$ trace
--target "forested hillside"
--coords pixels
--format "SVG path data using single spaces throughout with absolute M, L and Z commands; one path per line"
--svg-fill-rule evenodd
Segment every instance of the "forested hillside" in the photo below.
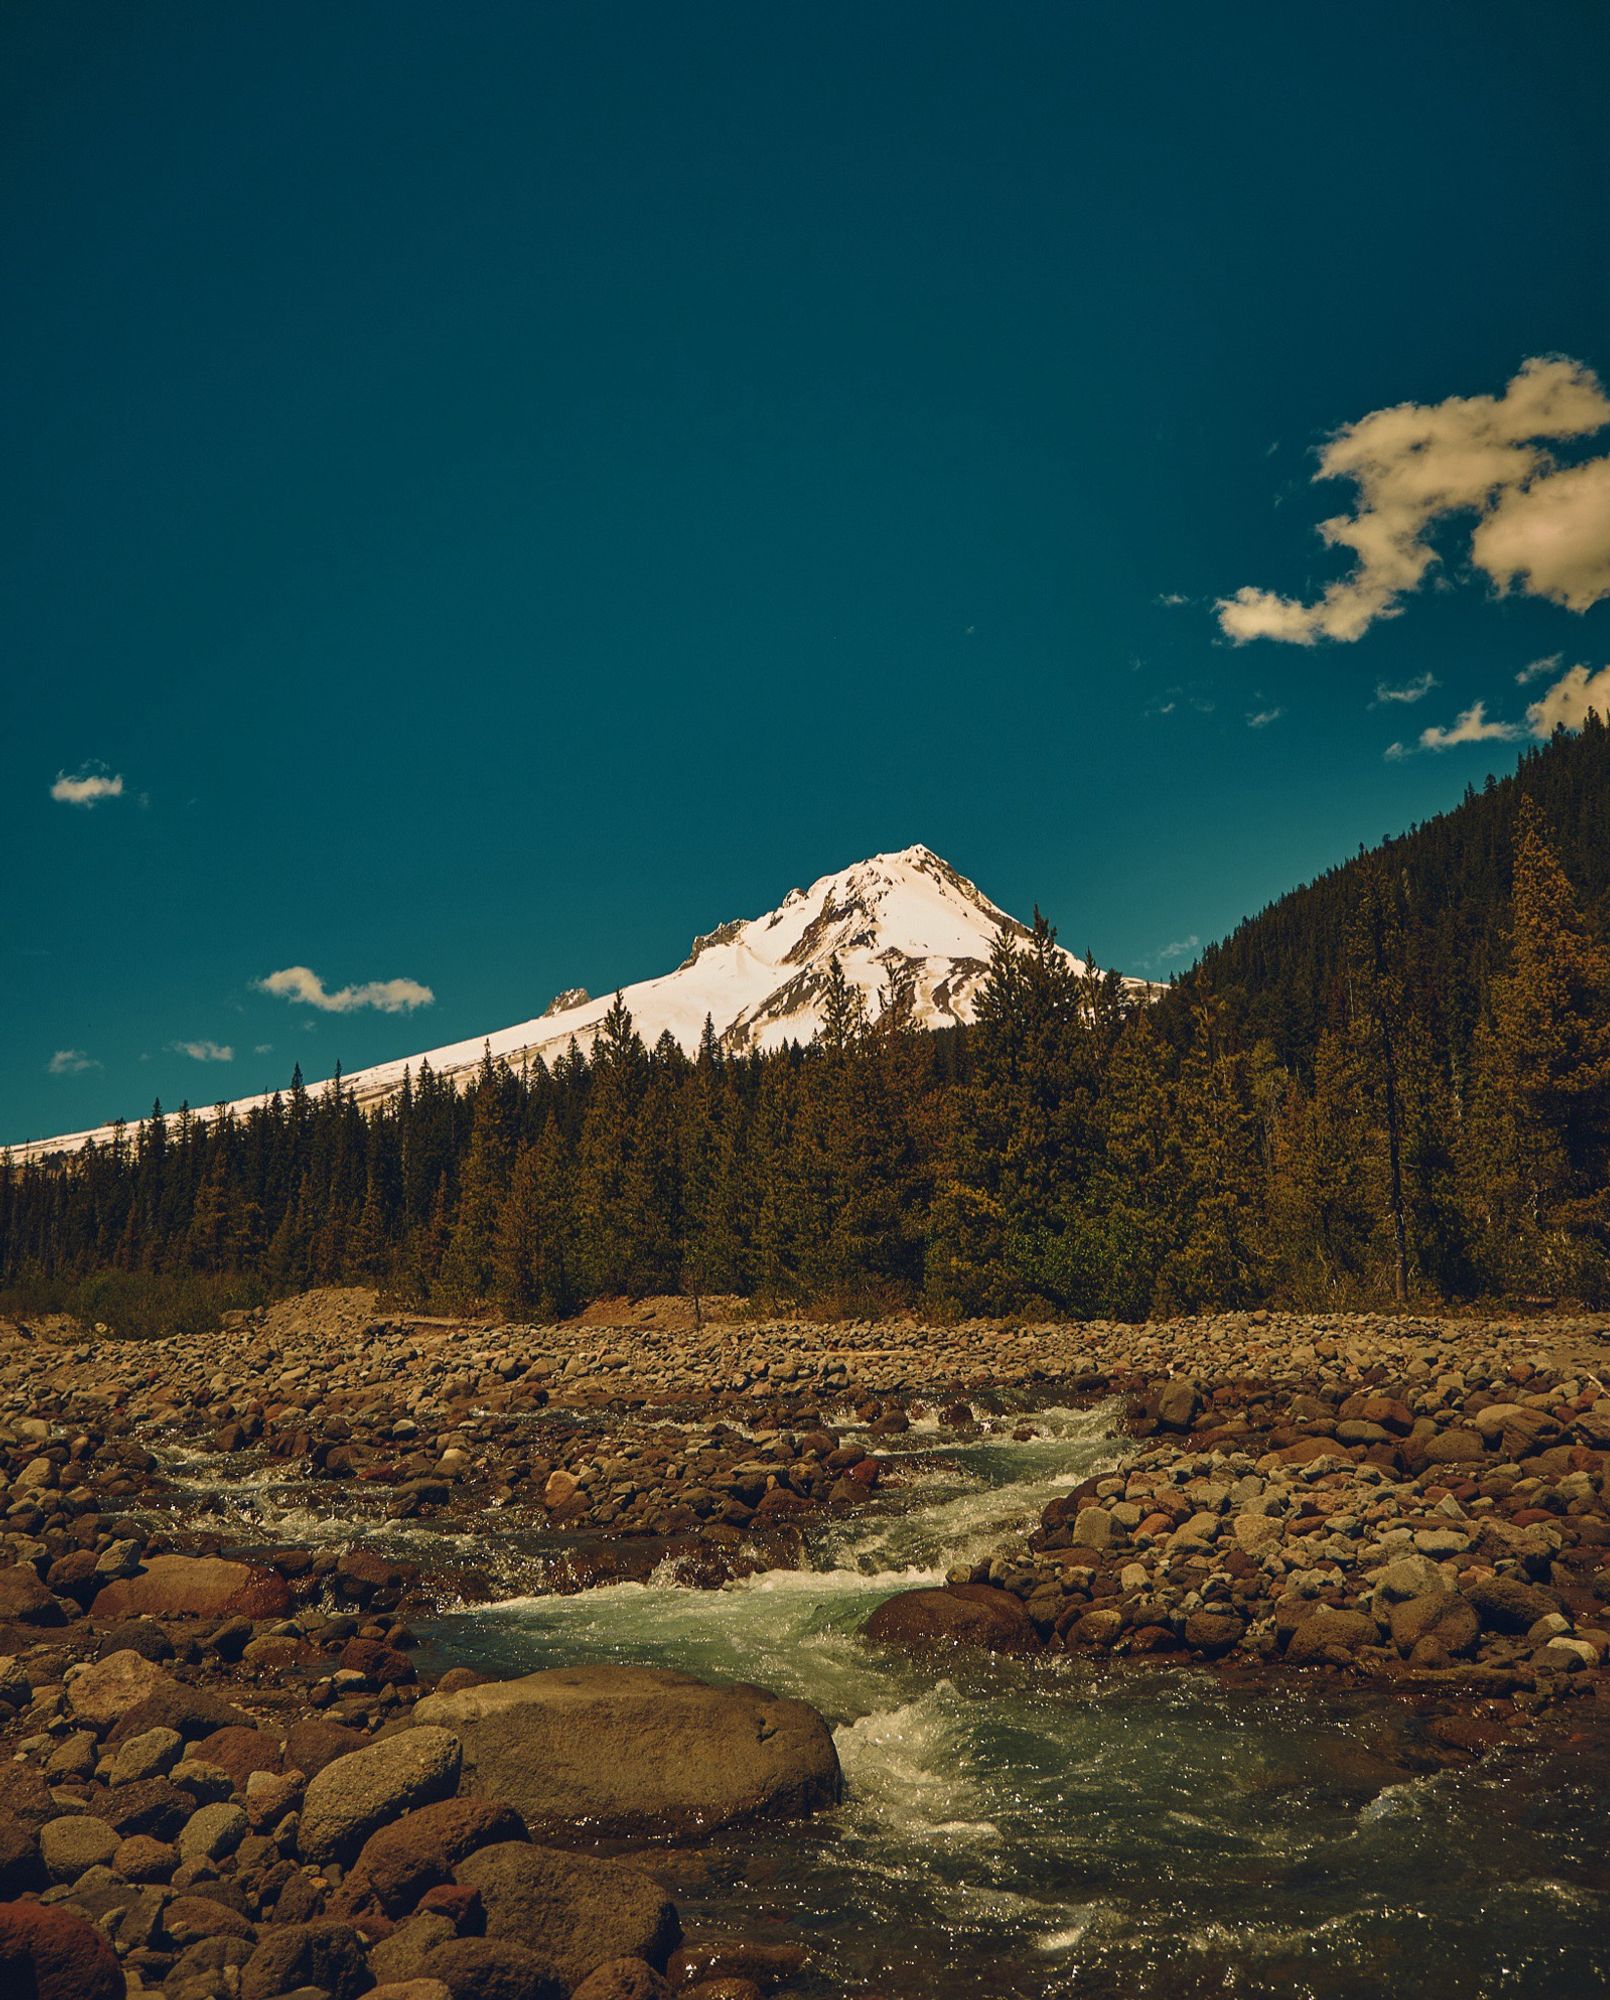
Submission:
M 1155 1006 L 1139 1005 L 1114 976 L 1072 968 L 1039 918 L 1028 942 L 1001 935 L 972 1028 L 931 1035 L 914 1027 L 898 996 L 875 1022 L 848 981 L 836 980 L 819 1040 L 766 1055 L 686 1054 L 667 1036 L 647 1048 L 618 1003 L 593 1049 L 516 1071 L 489 1058 L 462 1094 L 423 1069 L 397 1098 L 366 1110 L 339 1084 L 313 1098 L 300 1084 L 246 1117 L 162 1113 L 63 1164 L 0 1165 L 0 1280 L 14 1304 L 72 1303 L 130 1328 L 316 1282 L 368 1279 L 411 1301 L 557 1315 L 599 1295 L 682 1290 L 848 1310 L 912 1300 L 936 1310 L 1131 1315 L 1277 1300 L 1313 1306 L 1504 1296 L 1610 1299 L 1610 961 L 1602 931 L 1610 884 L 1610 734 L 1593 718 L 1448 814 L 1336 869 L 1249 921 Z
M 1513 776 L 1468 789 L 1461 806 L 1336 867 L 1245 921 L 1224 943 L 1208 947 L 1197 969 L 1182 982 L 1188 992 L 1211 989 L 1232 1003 L 1250 1035 L 1267 1037 L 1279 1058 L 1309 1076 L 1320 1032 L 1333 1013 L 1345 955 L 1346 924 L 1366 869 L 1378 865 L 1393 877 L 1403 912 L 1404 982 L 1415 1009 L 1434 1022 L 1455 1063 L 1467 1052 L 1502 945 L 1511 876 L 1514 815 L 1521 795 L 1539 805 L 1553 846 L 1598 936 L 1610 929 L 1610 731 L 1591 711 L 1583 731 L 1524 752 Z

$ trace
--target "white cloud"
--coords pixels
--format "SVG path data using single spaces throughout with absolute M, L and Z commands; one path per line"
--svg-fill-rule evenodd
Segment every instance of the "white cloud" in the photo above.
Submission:
M 1403 404 L 1373 412 L 1338 431 L 1321 453 L 1316 479 L 1347 478 L 1357 487 L 1357 511 L 1323 520 L 1317 529 L 1325 544 L 1353 551 L 1355 568 L 1308 603 L 1246 585 L 1215 605 L 1223 632 L 1238 643 L 1262 637 L 1300 645 L 1359 639 L 1377 619 L 1397 615 L 1402 597 L 1418 587 L 1437 558 L 1424 537 L 1438 519 L 1462 511 L 1480 516 L 1471 541 L 1471 558 L 1503 590 L 1514 584 L 1580 612 L 1610 593 L 1610 456 L 1559 469 L 1540 441 L 1584 437 L 1610 424 L 1610 404 L 1593 372 L 1564 357 L 1526 360 L 1501 396 L 1452 397 L 1436 405 Z
M 264 1042 L 254 1045 L 253 1052 L 256 1055 L 265 1055 L 273 1052 L 273 1044 Z
M 235 1053 L 234 1048 L 209 1039 L 175 1041 L 168 1045 L 171 1052 L 182 1054 L 198 1062 L 233 1062 Z
M 1610 594 L 1610 456 L 1539 476 L 1527 485 L 1507 488 L 1475 530 L 1470 548 L 1473 559 L 1504 591 L 1517 581 L 1524 590 L 1580 613 Z
M 408 977 L 351 985 L 332 991 L 326 988 L 319 976 L 306 966 L 296 965 L 272 973 L 253 983 L 260 991 L 329 1012 L 342 1013 L 368 1008 L 388 1013 L 402 1013 L 433 1004 L 435 996 L 431 988 Z
M 1159 605 L 1170 608 L 1182 607 L 1190 602 L 1189 597 L 1182 593 L 1170 591 L 1159 594 L 1156 601 Z
M 1246 717 L 1247 726 L 1252 729 L 1260 729 L 1268 726 L 1283 716 L 1285 712 L 1284 706 L 1275 706 L 1270 708 L 1249 712 Z
M 78 1049 L 62 1049 L 54 1052 L 46 1067 L 49 1074 L 55 1076 L 74 1074 L 103 1067 L 99 1060 Z
M 124 790 L 124 780 L 121 774 L 110 773 L 104 765 L 86 764 L 76 774 L 60 771 L 50 788 L 50 797 L 57 802 L 89 808 L 101 801 L 121 797 Z
M 1193 955 L 1200 947 L 1200 938 L 1194 933 L 1182 939 L 1177 940 L 1161 948 L 1152 955 L 1151 964 L 1160 966 L 1187 958 Z
M 1479 742 L 1517 740 L 1527 733 L 1523 725 L 1486 719 L 1484 702 L 1479 700 L 1459 714 L 1451 727 L 1431 726 L 1422 731 L 1419 741 L 1421 747 L 1430 750 L 1441 750 Z
M 1377 683 L 1375 694 L 1375 705 L 1392 704 L 1412 704 L 1420 700 L 1439 684 L 1431 672 L 1427 671 L 1415 679 L 1396 688 L 1383 683 Z
M 1553 672 L 1559 665 L 1562 655 L 1557 653 L 1528 662 L 1515 676 L 1516 684 L 1524 686 L 1533 680 Z
M 1527 709 L 1527 721 L 1534 736 L 1545 740 L 1560 725 L 1573 732 L 1580 730 L 1590 710 L 1598 713 L 1601 718 L 1610 719 L 1610 664 L 1591 673 L 1585 665 L 1579 664 L 1571 668 Z

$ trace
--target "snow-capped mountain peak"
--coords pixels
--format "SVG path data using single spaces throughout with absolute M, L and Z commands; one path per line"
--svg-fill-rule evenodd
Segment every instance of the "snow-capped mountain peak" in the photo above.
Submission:
M 728 1052 L 766 1050 L 815 1037 L 822 1023 L 822 1007 L 834 959 L 874 1019 L 892 992 L 907 989 L 914 1022 L 930 1029 L 969 1021 L 997 936 L 1027 937 L 1027 926 L 997 907 L 971 882 L 925 845 L 868 858 L 787 894 L 776 908 L 753 919 L 733 919 L 695 939 L 685 960 L 672 972 L 624 987 L 621 994 L 643 1039 L 651 1044 L 667 1031 L 690 1053 L 698 1045 L 707 1017 Z M 440 1076 L 464 1078 L 478 1066 L 486 1049 L 514 1064 L 561 1055 L 573 1038 L 585 1051 L 615 999 L 613 991 L 597 999 L 578 986 L 558 994 L 542 1013 L 515 1025 L 351 1074 L 343 1080 L 364 1102 L 384 1097 L 427 1060 Z M 76 1150 L 89 1138 L 109 1139 L 109 1127 L 18 1147 L 19 1156 Z M 233 1107 L 242 1111 L 266 1100 L 254 1097 Z

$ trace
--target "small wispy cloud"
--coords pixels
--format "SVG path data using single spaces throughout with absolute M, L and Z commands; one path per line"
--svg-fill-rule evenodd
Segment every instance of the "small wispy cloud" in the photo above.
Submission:
M 233 1046 L 222 1044 L 210 1039 L 178 1040 L 168 1045 L 170 1051 L 203 1063 L 225 1063 L 234 1061 L 235 1051 Z
M 1400 761 L 1416 750 L 1438 752 L 1478 743 L 1518 741 L 1530 733 L 1525 725 L 1487 718 L 1485 701 L 1478 700 L 1459 713 L 1452 726 L 1431 725 L 1424 729 L 1413 747 L 1397 742 L 1390 744 L 1384 754 L 1389 761 Z
M 265 1055 L 273 1052 L 273 1044 L 264 1042 L 254 1045 L 253 1052 L 256 1055 Z
M 1428 670 L 1416 678 L 1396 688 L 1383 682 L 1377 682 L 1373 705 L 1400 704 L 1412 704 L 1421 700 L 1439 684 L 1435 676 Z
M 64 1076 L 101 1068 L 102 1064 L 83 1050 L 71 1048 L 56 1050 L 45 1067 L 51 1076 Z
M 1154 967 L 1161 967 L 1190 958 L 1200 949 L 1201 939 L 1194 933 L 1172 942 L 1154 952 L 1147 963 Z
M 77 807 L 90 808 L 103 801 L 122 797 L 124 792 L 124 777 L 111 771 L 103 764 L 91 760 L 74 773 L 59 771 L 51 786 L 49 795 L 54 801 Z
M 1518 671 L 1515 677 L 1516 684 L 1523 686 L 1534 680 L 1550 674 L 1558 667 L 1563 656 L 1559 653 L 1530 661 Z
M 1187 605 L 1192 601 L 1186 594 L 1175 591 L 1158 593 L 1156 601 L 1159 605 L 1170 608 L 1179 608 Z
M 1246 717 L 1247 726 L 1254 730 L 1268 727 L 1283 716 L 1286 712 L 1283 706 L 1276 706 L 1249 712 Z
M 1215 713 L 1216 704 L 1213 698 L 1188 685 L 1171 685 L 1163 688 L 1156 693 L 1143 712 L 1148 716 L 1164 716 L 1183 711 L 1204 715 Z
M 434 1003 L 434 993 L 427 985 L 407 977 L 353 984 L 331 991 L 312 969 L 298 964 L 272 973 L 253 983 L 258 991 L 333 1013 L 345 1013 L 367 1008 L 387 1013 L 409 1012 Z
M 1480 742 L 1517 740 L 1527 733 L 1523 725 L 1487 718 L 1484 701 L 1479 700 L 1460 713 L 1451 727 L 1431 726 L 1421 732 L 1420 746 L 1429 750 L 1442 750 Z

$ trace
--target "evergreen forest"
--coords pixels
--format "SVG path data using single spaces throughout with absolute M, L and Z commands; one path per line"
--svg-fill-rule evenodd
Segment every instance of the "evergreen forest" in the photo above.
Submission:
M 557 1317 L 605 1295 L 743 1295 L 774 1308 L 858 1313 L 906 1304 L 945 1314 L 1046 1313 L 1123 1318 L 1280 1302 L 1312 1309 L 1491 1300 L 1610 1300 L 1610 735 L 1594 716 L 1446 814 L 1356 857 L 1250 919 L 1151 1004 L 1135 1002 L 1114 974 L 1075 972 L 1038 915 L 1029 940 L 999 940 L 971 1028 L 924 1033 L 897 990 L 873 1019 L 835 966 L 818 1039 L 765 1055 L 644 1043 L 618 1000 L 592 1048 L 517 1069 L 488 1058 L 462 1091 L 421 1067 L 393 1099 L 365 1106 L 341 1080 L 313 1094 L 301 1082 L 245 1116 L 162 1111 L 67 1160 L 0 1164 L 0 1295 L 13 1311 L 64 1305 L 127 1332 L 206 1322 L 222 1307 L 334 1282 L 368 1282 L 412 1307 Z

